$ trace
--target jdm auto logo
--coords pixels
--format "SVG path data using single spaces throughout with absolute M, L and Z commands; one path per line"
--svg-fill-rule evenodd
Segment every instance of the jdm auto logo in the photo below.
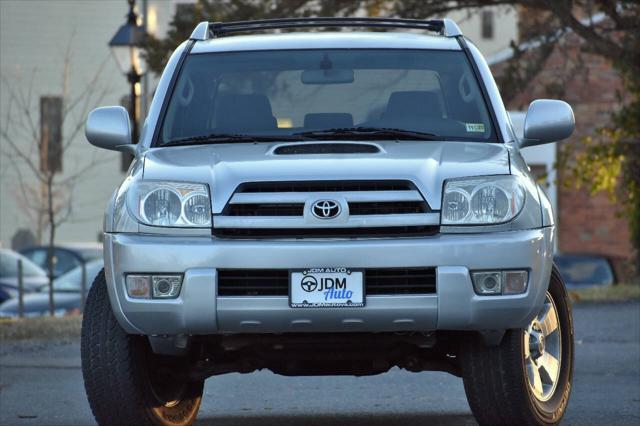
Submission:
M 341 210 L 340 204 L 334 200 L 318 200 L 313 203 L 311 207 L 311 211 L 313 215 L 317 218 L 322 219 L 332 219 L 336 217 L 340 214 Z
M 316 278 L 312 276 L 306 276 L 302 278 L 301 283 L 301 287 L 304 291 L 308 292 L 312 292 L 315 291 L 318 285 Z

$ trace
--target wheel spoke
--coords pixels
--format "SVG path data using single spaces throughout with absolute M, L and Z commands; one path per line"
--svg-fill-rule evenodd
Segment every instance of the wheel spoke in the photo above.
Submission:
M 557 379 L 558 374 L 560 366 L 560 361 L 548 352 L 546 352 L 539 358 L 538 362 L 548 377 L 547 376 L 548 380 L 544 380 L 549 384 L 553 384 Z
M 548 401 L 554 394 L 559 381 L 562 358 L 562 333 L 559 321 L 558 311 L 552 295 L 547 291 L 546 299 L 537 316 L 525 330 L 523 336 L 524 340 L 524 359 L 530 388 L 533 395 L 540 401 Z
M 529 376 L 531 384 L 534 390 L 539 396 L 543 396 L 543 389 L 542 382 L 539 370 L 537 366 L 531 361 L 527 363 L 527 367 L 529 371 Z
M 553 306 L 549 306 L 547 311 L 541 319 L 540 325 L 544 336 L 546 337 L 553 333 L 558 327 L 558 319 L 556 311 Z

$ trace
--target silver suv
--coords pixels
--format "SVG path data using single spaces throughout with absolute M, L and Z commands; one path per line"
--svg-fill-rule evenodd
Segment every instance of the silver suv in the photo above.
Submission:
M 121 107 L 98 108 L 88 116 L 85 136 L 95 146 L 136 154 L 132 167 L 107 206 L 104 224 L 104 271 L 98 275 L 88 297 L 82 332 L 82 365 L 88 401 L 99 424 L 187 425 L 194 421 L 201 401 L 204 380 L 210 376 L 267 369 L 285 376 L 381 374 L 395 367 L 413 371 L 442 370 L 462 378 L 472 412 L 481 424 L 555 424 L 563 417 L 571 387 L 574 350 L 571 311 L 564 285 L 552 261 L 555 234 L 554 217 L 549 200 L 522 159 L 520 148 L 566 139 L 575 128 L 572 108 L 560 100 L 537 100 L 529 106 L 522 140 L 516 136 L 486 61 L 452 20 L 311 18 L 198 24 L 191 37 L 176 49 L 161 77 L 139 141 L 132 141 L 128 113 Z M 369 27 L 387 32 L 292 32 L 309 27 Z

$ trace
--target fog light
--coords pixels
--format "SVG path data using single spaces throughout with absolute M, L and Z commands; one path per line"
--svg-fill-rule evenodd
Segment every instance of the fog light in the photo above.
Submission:
M 483 295 L 487 295 L 502 294 L 502 273 L 499 271 L 486 271 L 482 272 L 472 272 L 473 282 L 474 286 L 477 293 Z
M 130 298 L 150 298 L 151 294 L 151 288 L 150 284 L 151 278 L 149 275 L 126 275 L 126 282 L 127 292 Z
M 527 291 L 528 278 L 528 271 L 503 271 L 504 279 L 503 278 L 504 285 L 503 294 L 521 294 Z
M 528 277 L 528 271 L 522 270 L 509 270 L 507 271 L 490 271 L 472 272 L 472 278 L 474 287 L 477 294 L 482 295 L 506 295 L 521 294 L 527 291 Z
M 182 277 L 178 275 L 153 275 L 152 278 L 153 298 L 176 298 L 180 293 Z

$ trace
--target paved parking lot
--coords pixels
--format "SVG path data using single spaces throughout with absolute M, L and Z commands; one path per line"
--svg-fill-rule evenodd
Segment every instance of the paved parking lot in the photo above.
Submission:
M 341 377 L 287 378 L 264 372 L 245 375 L 232 374 L 207 380 L 206 395 L 197 424 L 214 426 L 349 425 L 475 425 L 466 400 L 461 380 L 443 373 L 408 373 L 397 369 L 383 375 L 361 378 Z M 573 393 L 564 425 L 640 425 L 640 302 L 617 304 L 581 304 L 574 308 L 576 332 L 576 363 Z M 17 345 L 3 342 L 0 352 L 0 425 L 91 425 L 93 421 L 84 393 L 79 365 L 79 346 L 78 342 L 58 343 L 34 342 Z

